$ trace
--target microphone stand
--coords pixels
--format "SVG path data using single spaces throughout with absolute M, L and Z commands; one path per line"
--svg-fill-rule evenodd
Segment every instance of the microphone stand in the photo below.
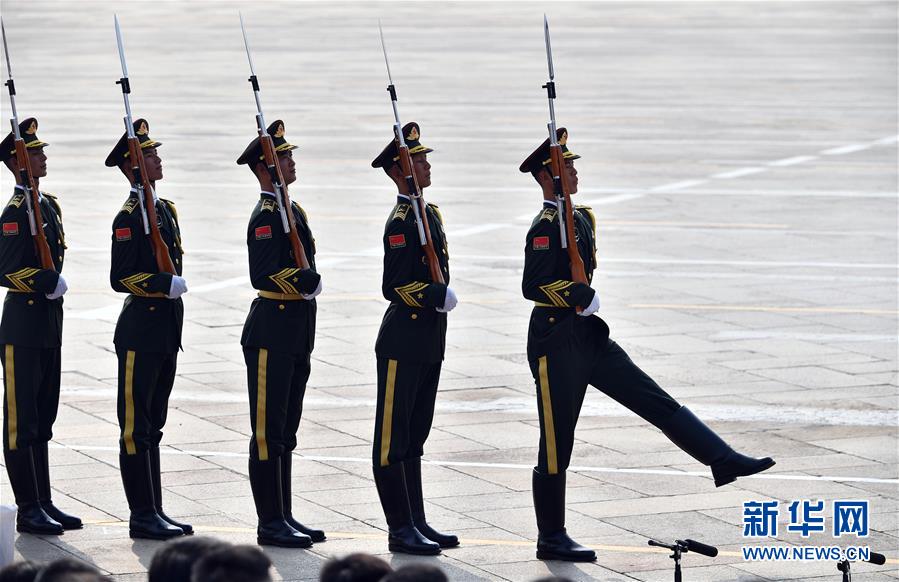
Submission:
M 671 545 L 665 543 L 650 539 L 647 544 L 651 546 L 666 548 L 672 551 L 672 553 L 669 557 L 674 560 L 674 582 L 682 582 L 681 558 L 682 554 L 687 552 L 688 550 L 685 543 L 679 540 L 677 540 L 675 544 Z
M 847 560 L 844 560 L 837 563 L 837 570 L 843 572 L 842 578 L 842 582 L 851 582 L 851 575 L 850 571 L 851 567 L 851 563 Z

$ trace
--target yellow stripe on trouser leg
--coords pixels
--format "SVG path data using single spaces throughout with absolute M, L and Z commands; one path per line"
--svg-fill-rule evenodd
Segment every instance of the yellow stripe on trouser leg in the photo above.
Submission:
M 5 362 L 7 405 L 8 439 L 9 450 L 17 450 L 17 410 L 15 380 L 14 349 L 13 345 L 7 344 L 5 350 Z
M 134 364 L 136 355 L 134 351 L 129 350 L 126 355 L 125 378 L 125 424 L 123 436 L 127 455 L 133 455 L 137 453 L 133 435 L 134 431 L 135 419 L 133 386 Z
M 549 474 L 558 474 L 558 468 L 553 416 L 547 367 L 547 357 L 544 356 L 539 359 L 539 378 L 542 404 L 544 421 L 544 427 L 546 446 L 547 466 Z
M 267 371 L 267 360 L 268 350 L 264 348 L 260 348 L 258 358 L 256 408 L 256 440 L 259 460 L 268 460 L 268 451 L 266 437 L 266 393 Z
M 389 456 L 391 440 L 393 407 L 396 373 L 397 360 L 389 359 L 388 364 L 382 424 L 380 465 L 383 467 L 389 464 Z

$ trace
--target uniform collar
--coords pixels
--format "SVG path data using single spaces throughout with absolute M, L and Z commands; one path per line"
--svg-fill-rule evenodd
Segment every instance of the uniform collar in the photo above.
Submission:
M 159 199 L 156 193 L 154 188 L 152 191 L 154 202 L 155 203 L 159 201 Z M 138 189 L 133 187 L 129 190 L 132 194 L 136 194 L 138 193 Z
M 24 186 L 17 184 L 16 184 L 14 189 L 21 190 L 23 194 L 24 194 L 26 190 L 25 190 Z M 42 201 L 44 197 L 40 191 L 38 191 L 38 195 L 39 201 Z
M 399 203 L 411 202 L 411 198 L 407 195 L 402 194 L 398 193 L 397 196 L 398 200 L 396 201 Z
M 545 200 L 544 199 L 543 204 L 545 208 L 557 208 L 558 206 L 557 202 L 555 201 L 549 200 Z
M 261 191 L 261 195 L 264 196 L 266 196 L 277 199 L 276 198 L 276 194 L 272 192 L 266 191 Z

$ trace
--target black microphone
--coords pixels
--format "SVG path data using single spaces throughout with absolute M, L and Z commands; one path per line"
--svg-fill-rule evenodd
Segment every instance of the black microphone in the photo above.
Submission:
M 871 552 L 868 560 L 867 561 L 876 565 L 884 565 L 886 561 L 885 555 L 875 552 Z
M 687 551 L 698 553 L 710 557 L 716 557 L 718 554 L 718 548 L 690 539 L 685 539 L 683 543 Z M 873 554 L 872 556 L 872 562 L 873 560 Z

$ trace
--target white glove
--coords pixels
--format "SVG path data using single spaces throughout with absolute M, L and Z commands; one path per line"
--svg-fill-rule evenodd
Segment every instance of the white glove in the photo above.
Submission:
M 436 308 L 436 311 L 443 313 L 447 313 L 455 308 L 458 302 L 457 296 L 453 290 L 447 286 L 445 299 L 444 304 L 441 308 Z
M 171 299 L 176 299 L 188 291 L 185 279 L 174 274 L 172 277 L 170 289 L 166 296 Z
M 46 295 L 47 299 L 54 300 L 64 295 L 67 291 L 67 284 L 62 275 L 59 275 L 57 284 L 53 292 Z
M 598 292 L 595 292 L 594 296 L 589 306 L 577 314 L 584 317 L 590 316 L 595 313 L 599 309 L 600 305 L 599 296 Z
M 320 277 L 320 279 L 317 286 L 314 291 L 308 294 L 302 294 L 305 299 L 310 300 L 314 298 L 320 294 L 322 290 L 322 282 Z

